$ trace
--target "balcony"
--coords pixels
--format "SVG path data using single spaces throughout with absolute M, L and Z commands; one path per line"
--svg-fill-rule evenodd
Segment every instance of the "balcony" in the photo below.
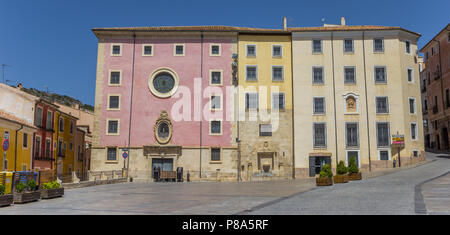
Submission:
M 53 151 L 47 150 L 46 151 L 45 149 L 44 154 L 43 154 L 39 152 L 34 152 L 33 155 L 34 159 L 37 160 L 52 161 L 54 160 L 53 155 Z
M 438 108 L 439 107 L 435 106 L 433 108 L 433 114 L 439 113 L 438 112 Z

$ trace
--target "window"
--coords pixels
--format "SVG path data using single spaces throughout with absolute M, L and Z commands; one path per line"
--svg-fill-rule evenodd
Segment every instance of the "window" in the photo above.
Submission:
M 375 67 L 375 83 L 387 83 L 386 72 L 386 68 L 384 67 Z
M 346 53 L 350 53 L 354 52 L 353 39 L 344 39 L 344 52 Z
M 313 53 L 322 53 L 322 40 L 318 39 L 313 39 L 312 42 L 312 49 Z
M 326 146 L 326 124 L 324 123 L 314 123 L 313 126 L 313 146 L 316 148 L 325 148 Z
M 313 114 L 325 114 L 325 97 L 313 97 Z
M 245 99 L 246 105 L 246 109 L 258 109 L 259 104 L 258 97 L 258 93 L 246 93 Z
M 122 55 L 122 51 L 121 49 L 122 45 L 120 44 L 112 44 L 111 49 L 111 55 L 114 56 L 120 56 Z
M 23 133 L 23 148 L 27 148 L 28 146 L 28 134 L 27 133 Z
M 354 158 L 357 166 L 361 166 L 359 164 L 359 151 L 347 151 L 347 166 L 348 164 L 349 163 L 351 158 Z
M 119 132 L 118 128 L 119 122 L 119 120 L 109 120 L 107 121 L 108 125 L 107 130 L 107 134 L 118 134 Z
M 270 124 L 260 124 L 259 129 L 259 136 L 272 136 L 272 125 Z
M 211 96 L 211 110 L 218 110 L 222 109 L 221 105 L 222 101 L 221 99 L 222 97 L 218 95 L 215 95 Z
M 413 150 L 413 155 L 414 157 L 418 157 L 419 155 L 419 151 L 415 150 Z
M 108 110 L 119 110 L 120 108 L 120 96 L 118 95 L 109 95 L 109 101 Z
M 183 56 L 185 55 L 184 46 L 183 44 L 175 44 L 174 47 L 174 55 L 177 56 Z
M 428 109 L 428 103 L 426 99 L 424 99 L 424 111 L 426 112 Z
M 408 68 L 407 71 L 407 78 L 408 82 L 413 83 L 414 81 L 413 70 L 412 68 Z
M 117 159 L 117 148 L 113 147 L 108 147 L 107 150 L 107 161 L 116 161 Z
M 221 46 L 218 44 L 211 44 L 210 47 L 210 56 L 220 56 L 221 54 Z
M 432 47 L 431 50 L 431 54 L 433 57 L 434 53 L 434 47 Z
M 447 41 L 450 42 L 450 33 L 448 33 L 447 37 Z
M 62 156 L 62 158 L 65 154 L 63 147 L 63 143 L 61 139 L 59 140 L 58 141 L 58 156 Z
M 59 119 L 59 131 L 62 132 L 64 131 L 64 120 L 61 116 Z
M 246 80 L 251 81 L 256 81 L 258 79 L 257 74 L 257 66 L 246 66 Z
M 407 54 L 411 54 L 411 45 L 410 41 L 405 41 L 405 51 Z
M 313 67 L 313 84 L 324 84 L 323 67 Z
M 218 120 L 215 120 L 210 122 L 210 134 L 213 135 L 220 135 L 222 134 L 222 130 L 221 126 L 222 122 Z
M 141 47 L 143 48 L 142 51 L 142 55 L 145 56 L 153 56 L 153 45 L 148 44 L 145 44 Z
M 211 148 L 211 161 L 220 161 L 221 159 L 221 149 L 219 148 Z
M 382 38 L 376 38 L 373 40 L 374 46 L 374 52 L 384 52 L 384 39 Z
M 35 157 L 40 158 L 41 156 L 41 138 L 40 136 L 36 136 L 35 141 L 35 154 L 37 154 L 37 156 Z
M 282 46 L 280 45 L 272 45 L 272 56 L 275 57 L 282 57 Z
M 50 158 L 52 157 L 51 152 L 51 141 L 50 139 L 46 139 L 46 142 L 45 155 L 46 158 Z
M 347 84 L 355 84 L 356 82 L 355 67 L 344 67 L 344 83 Z
M 449 89 L 446 89 L 446 102 L 447 108 L 450 107 L 450 98 Z
M 220 71 L 211 71 L 210 76 L 210 85 L 222 85 L 222 72 Z
M 46 123 L 46 127 L 48 130 L 52 130 L 53 129 L 52 124 L 52 112 L 48 111 L 47 114 Z
M 379 153 L 379 160 L 389 160 L 389 151 L 387 150 L 380 150 Z
M 425 54 L 425 61 L 428 60 L 429 56 L 429 53 L 427 51 Z
M 43 109 L 41 107 L 37 107 L 36 112 L 36 125 L 39 127 L 43 126 L 42 125 Z
M 73 150 L 73 144 L 72 140 L 70 140 L 69 145 L 69 149 L 72 150 Z
M 380 123 L 376 123 L 377 133 L 377 146 L 380 147 L 389 147 L 390 145 L 390 136 L 389 123 L 385 123 L 381 122 Z
M 359 145 L 359 136 L 358 123 L 346 123 L 346 146 L 349 147 L 358 147 Z
M 284 110 L 285 108 L 285 94 L 283 93 L 272 93 L 272 109 Z
M 70 121 L 70 134 L 73 134 L 73 129 L 74 125 L 73 121 Z
M 109 85 L 120 85 L 121 83 L 121 71 L 110 71 Z
M 272 66 L 272 81 L 283 81 L 284 79 L 284 70 L 283 66 Z
M 376 113 L 379 114 L 385 114 L 389 113 L 389 110 L 388 97 L 376 97 Z
M 416 99 L 414 98 L 409 98 L 409 110 L 410 114 L 415 114 L 416 112 Z
M 417 130 L 417 125 L 416 123 L 412 123 L 410 124 L 411 128 L 411 139 L 413 140 L 417 140 L 418 131 Z
M 246 50 L 247 56 L 252 56 L 252 57 L 256 56 L 256 45 L 246 45 Z

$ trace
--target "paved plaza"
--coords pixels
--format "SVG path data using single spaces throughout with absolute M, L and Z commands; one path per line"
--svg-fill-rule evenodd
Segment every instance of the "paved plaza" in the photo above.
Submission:
M 445 174 L 450 171 L 450 159 L 444 158 L 438 158 L 433 154 L 428 154 L 428 163 L 415 167 L 360 181 L 326 187 L 316 187 L 314 179 L 260 182 L 246 182 L 242 183 L 232 182 L 150 183 L 128 183 L 104 185 L 66 190 L 64 198 L 47 200 L 21 205 L 13 205 L 8 207 L 0 208 L 0 214 L 416 214 L 416 207 L 422 203 L 425 207 L 428 214 L 450 214 L 450 174 Z

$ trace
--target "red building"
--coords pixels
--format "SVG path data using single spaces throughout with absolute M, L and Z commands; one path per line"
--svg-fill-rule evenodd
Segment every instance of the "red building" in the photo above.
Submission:
M 449 134 L 450 128 L 450 23 L 431 40 L 420 50 L 424 55 L 425 68 L 421 73 L 424 110 L 423 110 L 425 145 L 426 149 L 430 151 L 441 151 L 450 152 Z
M 39 128 L 33 137 L 34 144 L 33 145 L 33 168 L 39 170 L 50 169 L 54 169 L 54 159 L 53 155 L 54 147 L 54 122 L 55 112 L 60 107 L 42 98 L 36 102 L 35 107 L 35 126 Z

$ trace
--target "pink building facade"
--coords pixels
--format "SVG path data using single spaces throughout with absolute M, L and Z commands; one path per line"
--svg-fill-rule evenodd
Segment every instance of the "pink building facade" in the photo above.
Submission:
M 237 53 L 237 33 L 193 30 L 173 31 L 114 29 L 93 29 L 99 40 L 93 144 L 91 160 L 91 171 L 129 169 L 129 176 L 138 179 L 151 180 L 154 176 L 155 170 L 174 171 L 179 167 L 183 167 L 184 179 L 189 171 L 190 179 L 203 178 L 217 178 L 235 177 L 236 166 L 233 171 L 231 165 L 237 166 L 237 146 L 235 142 L 236 132 L 231 119 L 234 115 L 228 108 L 233 103 L 233 94 L 227 94 L 227 87 L 232 87 L 232 56 Z M 122 156 L 124 151 L 130 155 L 126 160 Z

